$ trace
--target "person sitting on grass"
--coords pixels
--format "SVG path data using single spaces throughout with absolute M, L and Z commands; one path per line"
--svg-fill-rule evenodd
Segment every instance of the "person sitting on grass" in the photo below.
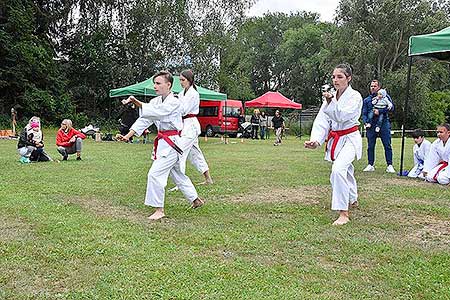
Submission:
M 432 182 L 437 182 L 441 184 L 447 184 L 450 182 L 450 178 L 447 171 L 448 167 L 448 163 L 450 155 L 450 145 L 449 141 L 450 133 L 450 124 L 445 123 L 441 125 L 437 126 L 437 138 L 431 145 L 430 150 L 428 154 L 425 158 L 423 171 L 422 172 L 427 181 Z
M 21 156 L 20 161 L 22 163 L 29 163 L 32 161 L 53 161 L 44 150 L 43 134 L 41 130 L 40 121 L 39 117 L 34 116 L 30 120 L 26 127 L 22 131 L 19 138 L 18 145 L 18 151 Z
M 416 129 L 412 134 L 415 144 L 413 148 L 414 166 L 408 173 L 408 177 L 413 178 L 418 178 L 425 179 L 422 173 L 424 166 L 425 157 L 427 156 L 430 150 L 431 144 L 424 136 L 424 132 L 420 129 Z
M 77 157 L 76 160 L 81 160 L 82 140 L 86 138 L 86 135 L 77 130 L 72 127 L 72 121 L 69 119 L 64 119 L 61 124 L 61 128 L 57 131 L 56 142 L 58 152 L 62 155 L 62 160 L 64 161 L 68 160 L 69 154 L 76 154 Z

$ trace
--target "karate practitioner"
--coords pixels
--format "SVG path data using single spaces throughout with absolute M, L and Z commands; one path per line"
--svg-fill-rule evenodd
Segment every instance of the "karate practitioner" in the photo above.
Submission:
M 418 178 L 425 179 L 422 172 L 423 171 L 425 158 L 427 157 L 430 150 L 431 144 L 424 136 L 424 132 L 420 129 L 416 129 L 412 134 L 415 144 L 413 148 L 414 166 L 408 173 L 408 177 L 413 178 Z
M 208 165 L 199 145 L 198 137 L 202 131 L 196 115 L 199 113 L 200 97 L 194 82 L 194 75 L 192 70 L 183 70 L 180 75 L 180 82 L 183 89 L 178 96 L 179 99 L 183 108 L 183 129 L 181 135 L 183 142 L 186 140 L 185 144 L 184 155 L 197 170 L 204 175 L 205 181 L 201 184 L 213 184 L 213 181 L 210 175 Z
M 449 140 L 450 134 L 450 124 L 443 124 L 438 126 L 437 127 L 437 133 L 438 139 L 435 140 L 431 145 L 429 153 L 425 159 L 424 165 L 423 174 L 427 181 L 432 182 L 437 182 L 441 184 L 448 184 L 450 181 L 448 169 L 448 165 L 450 154 L 450 144 Z
M 142 103 L 132 96 L 121 102 L 125 105 L 131 102 L 140 108 L 140 116 L 132 126 L 128 134 L 119 137 L 122 141 L 127 141 L 134 135 L 141 135 L 151 124 L 155 124 L 158 130 L 158 134 L 155 139 L 153 153 L 153 163 L 149 171 L 148 176 L 147 187 L 145 199 L 145 205 L 155 207 L 155 212 L 148 218 L 151 220 L 157 220 L 164 217 L 164 205 L 165 189 L 169 175 L 180 189 L 188 201 L 192 204 L 192 208 L 197 208 L 205 204 L 198 196 L 196 190 L 191 181 L 184 173 L 180 164 L 183 151 L 178 145 L 181 139 L 180 134 L 183 125 L 182 120 L 182 114 L 183 110 L 180 102 L 171 92 L 173 81 L 172 75 L 166 71 L 159 71 L 153 78 L 155 92 L 159 95 L 148 103 Z
M 359 130 L 359 121 L 362 105 L 362 98 L 361 94 L 349 85 L 352 78 L 352 71 L 350 66 L 346 64 L 340 64 L 334 69 L 332 77 L 333 83 L 337 93 L 334 95 L 329 92 L 323 92 L 325 99 L 313 124 L 310 140 L 304 143 L 305 148 L 315 149 L 327 141 L 325 159 L 333 162 L 330 178 L 332 189 L 332 204 L 331 209 L 339 212 L 339 217 L 332 225 L 342 225 L 349 222 L 349 206 L 357 206 L 357 186 L 354 174 L 354 168 L 352 164 L 355 158 L 360 159 L 362 155 L 362 139 Z

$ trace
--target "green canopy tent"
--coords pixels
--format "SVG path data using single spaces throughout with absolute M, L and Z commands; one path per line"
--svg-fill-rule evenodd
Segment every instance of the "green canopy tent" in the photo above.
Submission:
M 120 88 L 110 90 L 109 94 L 111 98 L 116 97 L 124 97 L 132 95 L 137 96 L 145 96 L 156 97 L 157 95 L 155 92 L 153 82 L 153 77 L 144 81 L 128 86 Z M 228 95 L 197 86 L 197 91 L 199 92 L 201 100 L 226 100 Z M 180 93 L 183 89 L 180 83 L 179 76 L 174 76 L 174 81 L 172 89 L 173 93 Z
M 410 96 L 411 72 L 411 68 L 413 60 L 413 57 L 422 57 L 435 59 L 443 61 L 450 62 L 450 27 L 449 27 L 437 32 L 423 35 L 411 36 L 409 42 L 409 51 L 408 55 L 409 57 L 407 81 L 407 90 L 403 113 L 402 130 L 401 162 L 400 163 L 400 175 L 403 175 L 404 146 L 405 138 L 405 124 L 408 101 Z

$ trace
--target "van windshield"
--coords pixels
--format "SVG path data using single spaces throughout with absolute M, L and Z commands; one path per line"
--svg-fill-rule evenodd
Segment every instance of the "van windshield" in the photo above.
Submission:
M 224 111 L 225 111 L 224 116 L 229 117 L 239 117 L 240 115 L 240 110 L 242 110 L 238 107 L 232 107 L 226 106 L 228 107 L 223 107 L 225 108 Z

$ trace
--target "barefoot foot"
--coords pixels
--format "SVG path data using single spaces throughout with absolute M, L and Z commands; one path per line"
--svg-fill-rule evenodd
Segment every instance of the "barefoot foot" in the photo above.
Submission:
M 200 207 L 204 205 L 205 202 L 202 199 L 198 198 L 194 200 L 192 204 L 191 208 L 195 209 Z
M 349 218 L 348 216 L 340 215 L 338 219 L 333 222 L 333 225 L 337 226 L 342 225 L 343 225 L 349 222 Z
M 159 220 L 165 217 L 165 215 L 163 211 L 157 210 L 154 213 L 148 217 L 148 219 L 153 221 L 155 220 Z

